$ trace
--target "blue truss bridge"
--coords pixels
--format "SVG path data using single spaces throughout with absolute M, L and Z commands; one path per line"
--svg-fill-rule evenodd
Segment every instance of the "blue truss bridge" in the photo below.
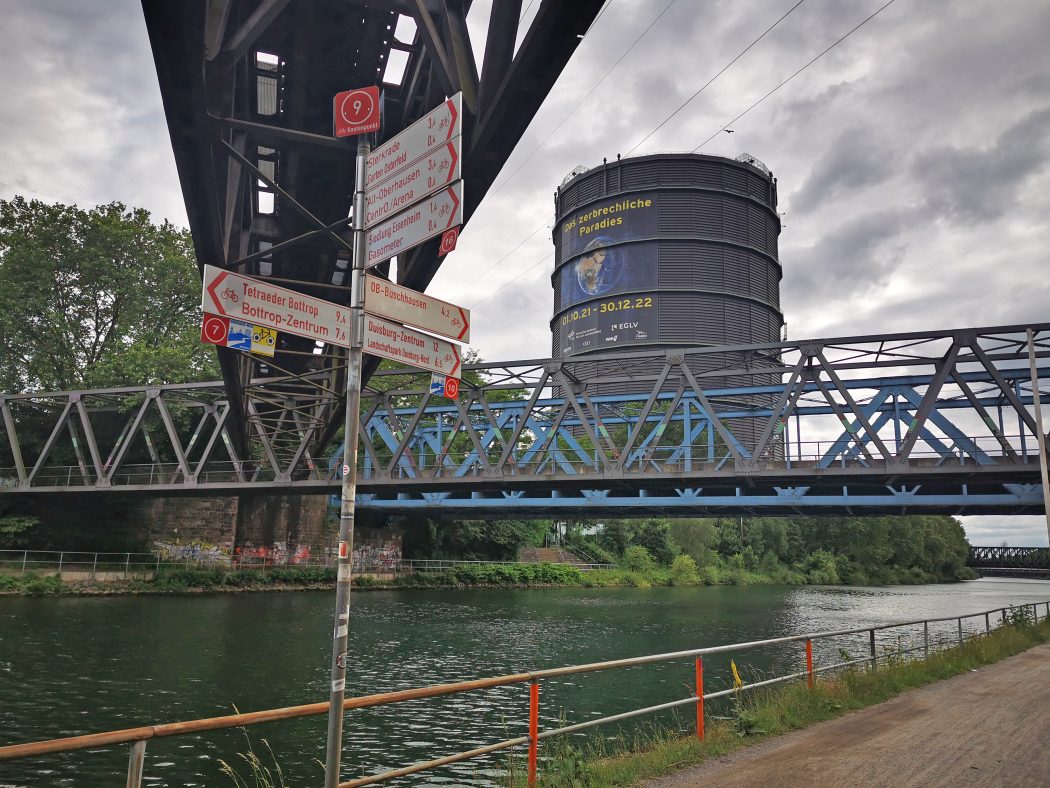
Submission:
M 545 359 L 468 366 L 458 401 L 429 393 L 429 376 L 406 369 L 377 371 L 365 387 L 359 452 L 359 507 L 391 513 L 424 512 L 431 516 L 573 516 L 825 513 L 1033 514 L 1042 512 L 1038 435 L 1032 392 L 1050 397 L 1050 324 L 1011 326 L 603 355 L 603 376 L 576 381 L 571 360 Z M 216 495 L 255 491 L 331 494 L 339 490 L 342 461 L 324 420 L 340 397 L 327 370 L 249 381 L 245 386 L 250 442 L 242 452 L 231 434 L 229 404 L 223 382 L 71 392 L 0 395 L 4 440 L 0 441 L 0 495 L 128 494 L 162 496 L 177 494 Z M 632 394 L 593 394 L 598 385 L 615 385 Z M 1034 332 L 1031 354 L 1025 333 Z

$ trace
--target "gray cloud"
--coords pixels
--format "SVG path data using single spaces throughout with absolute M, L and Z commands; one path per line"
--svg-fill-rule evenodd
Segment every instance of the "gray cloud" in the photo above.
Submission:
M 875 129 L 868 127 L 845 129 L 827 151 L 815 161 L 812 172 L 799 189 L 789 200 L 793 211 L 808 212 L 833 201 L 846 191 L 862 189 L 883 183 L 890 177 L 888 147 Z
M 926 193 L 925 202 L 929 208 L 950 220 L 962 223 L 987 223 L 1010 213 L 1021 198 L 1021 189 L 1027 181 L 1044 171 L 1050 151 L 1050 106 L 1032 112 L 1001 133 L 991 146 L 980 148 L 939 147 L 916 155 L 910 171 Z

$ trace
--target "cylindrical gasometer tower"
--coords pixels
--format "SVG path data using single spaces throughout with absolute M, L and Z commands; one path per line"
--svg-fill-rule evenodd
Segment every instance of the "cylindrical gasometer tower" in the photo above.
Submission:
M 775 180 L 765 165 L 746 154 L 735 159 L 695 154 L 658 154 L 608 162 L 569 177 L 556 192 L 554 295 L 554 312 L 551 324 L 554 358 L 573 358 L 572 373 L 593 395 L 632 394 L 630 382 L 585 382 L 615 374 L 623 366 L 600 361 L 601 352 L 775 342 L 781 340 L 783 321 L 778 290 L 782 274 L 778 256 L 779 222 Z M 731 360 L 727 353 L 691 359 L 695 372 L 714 370 Z M 753 377 L 741 376 L 717 380 L 720 386 L 755 385 Z M 658 370 L 664 361 L 655 357 L 651 363 Z

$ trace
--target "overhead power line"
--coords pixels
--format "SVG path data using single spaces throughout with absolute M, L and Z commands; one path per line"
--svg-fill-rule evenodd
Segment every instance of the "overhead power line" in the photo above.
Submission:
M 740 59 L 801 5 L 806 0 L 798 0 L 797 2 L 739 53 L 658 125 L 629 150 L 626 155 L 629 156 L 678 114 Z
M 895 2 L 895 0 L 888 1 L 825 49 L 788 77 L 742 112 L 729 121 L 705 140 L 691 152 L 696 153 L 717 136 L 741 119 L 786 85 L 837 46 Z

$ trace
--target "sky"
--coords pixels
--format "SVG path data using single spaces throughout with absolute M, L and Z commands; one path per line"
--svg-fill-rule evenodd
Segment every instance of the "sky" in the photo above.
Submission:
M 740 118 L 749 107 L 885 4 L 884 0 L 748 0 L 614 0 L 593 25 L 428 291 L 473 309 L 472 346 L 490 361 L 550 355 L 553 192 L 571 169 L 621 155 L 695 150 L 731 157 L 746 151 L 766 163 L 779 180 L 783 307 L 791 339 L 1045 321 L 1050 288 L 1045 272 L 1050 182 L 1050 4 L 1031 0 L 896 0 L 833 49 Z M 0 0 L 0 65 L 6 77 L 0 110 L 0 198 L 15 195 L 90 205 L 118 200 L 183 225 L 186 219 L 140 5 L 132 0 Z M 1043 518 L 967 518 L 965 525 L 973 543 L 1047 544 Z M 491 0 L 475 0 L 467 23 L 475 42 L 483 41 Z M 787 12 L 780 23 L 713 81 L 713 77 Z M 524 0 L 523 32 L 539 4 Z

